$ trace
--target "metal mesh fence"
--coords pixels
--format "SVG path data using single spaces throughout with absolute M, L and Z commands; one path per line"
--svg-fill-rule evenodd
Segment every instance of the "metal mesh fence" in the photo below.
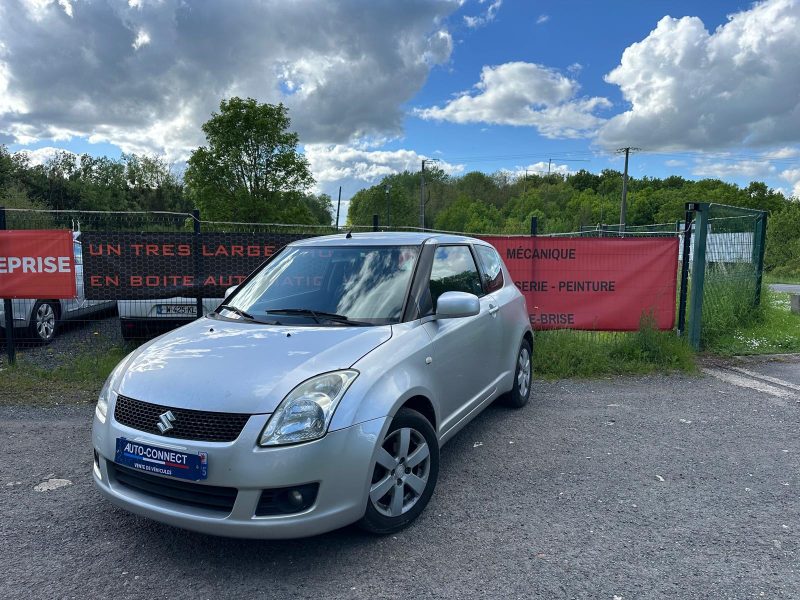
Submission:
M 767 212 L 718 204 L 692 203 L 687 205 L 687 223 L 691 222 L 691 247 L 684 246 L 684 253 L 688 247 L 688 255 L 683 262 L 685 266 L 681 302 L 687 298 L 688 338 L 695 350 L 712 346 L 714 340 L 758 319 L 761 314 L 760 305 L 766 232 Z
M 216 222 L 199 219 L 194 213 L 69 211 L 5 209 L 5 227 L 11 230 L 40 230 L 65 229 L 73 231 L 76 274 L 76 297 L 71 299 L 34 298 L 12 300 L 14 342 L 19 357 L 31 367 L 47 370 L 70 367 L 74 358 L 81 355 L 122 355 L 149 337 L 188 322 L 216 308 L 228 287 L 235 285 L 280 247 L 297 239 L 336 232 L 332 226 L 290 225 L 263 223 Z M 142 256 L 147 256 L 150 270 L 146 274 L 136 270 Z M 102 279 L 84 279 L 86 265 L 93 267 L 86 272 L 102 272 Z M 203 289 L 215 291 L 199 299 L 194 283 L 205 284 Z M 5 322 L 4 305 L 0 300 L 0 330 Z M 0 369 L 7 359 L 4 351 L 0 356 Z M 187 282 L 185 277 L 200 278 L 199 282 Z
M 759 314 L 766 218 L 765 212 L 717 204 L 709 204 L 702 207 L 695 225 L 695 236 L 705 236 L 695 241 L 694 251 L 700 255 L 692 258 L 692 286 L 701 286 L 702 298 L 702 318 L 701 347 L 706 347 L 716 337 L 732 331 L 757 319 Z M 696 271 L 701 259 L 704 265 L 704 272 L 700 281 Z
M 73 300 L 30 299 L 13 301 L 16 345 L 26 357 L 45 369 L 64 363 L 85 348 L 92 354 L 127 351 L 148 337 L 185 323 L 216 308 L 228 287 L 238 283 L 272 253 L 293 240 L 336 232 L 338 228 L 327 226 L 207 221 L 193 213 L 64 211 L 5 209 L 7 229 L 68 229 L 74 231 L 78 295 Z M 704 244 L 693 243 L 690 253 L 692 267 L 688 288 L 695 301 L 689 303 L 691 320 L 693 308 L 702 318 L 703 341 L 757 315 L 765 225 L 765 213 L 713 204 L 700 211 L 691 232 L 695 238 L 702 229 Z M 650 237 L 683 236 L 684 223 L 664 223 L 645 226 L 628 226 L 623 233 L 616 224 L 585 227 L 580 231 L 542 237 Z M 164 267 L 147 274 L 138 272 L 139 256 L 148 255 L 150 263 Z M 92 272 L 103 272 L 102 279 L 84 282 L 83 267 L 94 260 Z M 186 276 L 203 279 L 205 294 L 198 293 L 195 286 L 181 279 Z M 573 331 L 570 335 L 592 338 L 597 333 Z M 390 228 L 394 231 L 421 231 L 414 227 Z M 608 332 L 603 335 L 610 339 L 629 334 Z M 374 227 L 351 227 L 352 231 L 371 231 Z M 698 264 L 703 264 L 702 278 L 698 280 Z M 699 263 L 696 255 L 699 247 L 703 254 Z M 519 236 L 529 236 L 521 225 Z M 377 230 L 391 230 L 377 224 Z
M 632 226 L 628 225 L 623 228 L 618 224 L 598 224 L 594 226 L 582 226 L 579 233 L 583 237 L 671 237 L 682 234 L 683 228 L 683 222 L 679 222 Z

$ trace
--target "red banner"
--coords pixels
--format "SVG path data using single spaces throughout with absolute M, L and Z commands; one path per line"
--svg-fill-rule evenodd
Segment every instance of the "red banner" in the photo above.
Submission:
M 643 314 L 652 313 L 659 329 L 668 330 L 674 328 L 678 261 L 678 238 L 580 238 L 506 237 L 482 237 L 495 246 L 505 262 L 516 285 L 525 295 L 532 324 L 535 329 L 567 329 L 629 331 L 638 329 Z
M 68 230 L 0 230 L 0 298 L 44 298 L 49 299 L 72 298 L 76 297 L 76 279 L 72 232 Z

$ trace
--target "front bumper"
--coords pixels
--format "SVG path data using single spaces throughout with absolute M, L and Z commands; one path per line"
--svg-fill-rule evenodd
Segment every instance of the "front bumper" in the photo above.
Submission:
M 141 432 L 117 423 L 110 409 L 105 424 L 95 418 L 92 437 L 98 460 L 93 476 L 97 488 L 113 503 L 129 511 L 171 525 L 208 534 L 232 537 L 278 539 L 312 536 L 345 526 L 360 519 L 365 511 L 374 453 L 388 423 L 388 418 L 379 418 L 329 433 L 319 440 L 291 446 L 262 448 L 255 443 L 269 415 L 252 415 L 236 441 L 227 443 L 175 439 Z M 238 489 L 232 511 L 225 514 L 148 494 L 119 484 L 109 466 L 115 455 L 115 445 L 118 436 L 155 445 L 168 444 L 185 452 L 208 452 L 208 478 L 196 484 L 230 487 Z M 271 516 L 254 516 L 262 490 L 319 482 L 319 489 L 315 504 L 302 513 Z

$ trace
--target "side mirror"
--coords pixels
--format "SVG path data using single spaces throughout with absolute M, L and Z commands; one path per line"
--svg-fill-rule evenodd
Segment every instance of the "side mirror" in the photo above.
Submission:
M 466 317 L 477 315 L 480 311 L 480 302 L 477 296 L 473 294 L 464 292 L 450 291 L 442 294 L 437 300 L 436 315 L 436 319 L 444 319 Z
M 233 294 L 239 286 L 238 285 L 236 286 L 232 286 L 226 289 L 224 298 L 225 297 L 226 298 Z

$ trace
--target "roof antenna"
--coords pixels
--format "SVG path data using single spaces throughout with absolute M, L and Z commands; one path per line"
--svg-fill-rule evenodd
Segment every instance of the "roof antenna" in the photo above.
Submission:
M 352 237 L 352 229 L 350 229 L 346 234 L 345 238 L 347 239 L 351 239 Z

